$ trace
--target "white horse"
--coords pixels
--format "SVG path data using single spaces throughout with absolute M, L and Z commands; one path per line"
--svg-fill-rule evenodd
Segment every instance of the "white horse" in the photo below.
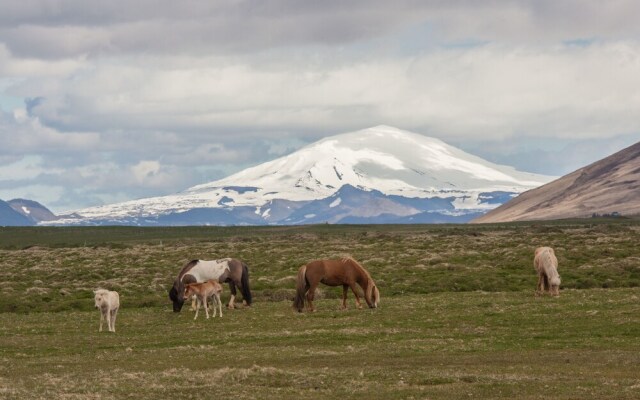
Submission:
M 553 249 L 549 247 L 540 247 L 535 250 L 534 261 L 534 267 L 538 275 L 538 282 L 536 290 L 536 294 L 542 294 L 547 289 L 552 296 L 559 296 L 559 287 L 561 282 L 560 277 L 557 271 L 558 262 Z
M 115 332 L 115 323 L 118 310 L 120 305 L 119 298 L 119 294 L 115 291 L 111 291 L 103 289 L 94 290 L 95 298 L 95 307 L 99 309 L 101 313 L 100 325 L 99 332 L 101 332 L 103 327 L 103 321 L 106 319 L 108 326 L 108 330 L 111 332 Z
M 184 293 L 184 288 L 185 284 L 203 282 L 212 279 L 216 279 L 221 283 L 228 282 L 231 294 L 228 306 L 231 309 L 235 308 L 236 287 L 239 289 L 243 297 L 243 302 L 248 306 L 252 304 L 252 299 L 249 282 L 249 273 L 248 266 L 240 260 L 229 258 L 215 260 L 192 260 L 183 267 L 169 292 L 169 297 L 173 303 L 173 308 L 174 312 L 180 312 L 185 300 Z M 192 310 L 196 308 L 195 297 L 192 302 Z

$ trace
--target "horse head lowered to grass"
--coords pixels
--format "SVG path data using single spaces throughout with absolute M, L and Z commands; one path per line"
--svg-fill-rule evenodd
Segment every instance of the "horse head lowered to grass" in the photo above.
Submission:
M 534 268 L 538 274 L 538 283 L 536 289 L 536 294 L 542 294 L 548 290 L 549 294 L 553 296 L 558 296 L 561 280 L 557 270 L 558 266 L 558 261 L 555 255 L 554 250 L 550 247 L 540 247 L 535 250 L 534 257 Z
M 315 311 L 313 301 L 316 288 L 321 283 L 330 286 L 343 286 L 343 294 L 342 309 L 347 308 L 346 301 L 348 290 L 350 287 L 355 296 L 358 309 L 362 307 L 359 297 L 356 284 L 362 288 L 367 305 L 371 308 L 377 308 L 380 300 L 379 290 L 367 270 L 352 258 L 345 258 L 337 260 L 319 260 L 313 261 L 301 267 L 298 272 L 296 282 L 296 295 L 294 301 L 294 307 L 297 311 L 302 312 L 306 300 L 309 311 Z
M 194 260 L 189 262 L 182 268 L 169 292 L 169 297 L 173 303 L 173 308 L 174 312 L 180 312 L 183 306 L 185 299 L 184 294 L 185 288 L 185 284 L 205 282 L 211 279 L 216 279 L 221 283 L 228 282 L 231 293 L 231 297 L 227 306 L 230 308 L 235 308 L 236 287 L 239 289 L 247 306 L 251 306 L 252 298 L 249 282 L 249 273 L 248 266 L 243 262 L 237 259 L 227 258 L 216 260 Z

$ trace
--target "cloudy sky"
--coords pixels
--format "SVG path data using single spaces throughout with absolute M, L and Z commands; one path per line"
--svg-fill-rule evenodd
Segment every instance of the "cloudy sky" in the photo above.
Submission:
M 491 161 L 534 172 L 561 176 L 640 140 L 640 4 L 637 0 L 435 1 L 329 1 L 271 0 L 241 1 L 147 1 L 25 0 L 0 2 L 0 199 L 27 198 L 39 201 L 56 212 L 176 192 L 286 154 L 323 137 L 382 124 L 390 125 L 438 138 Z

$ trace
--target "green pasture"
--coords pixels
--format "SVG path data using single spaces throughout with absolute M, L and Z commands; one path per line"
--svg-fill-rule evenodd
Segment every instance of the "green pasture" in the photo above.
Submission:
M 332 398 L 416 399 L 455 398 L 555 398 L 568 399 L 637 398 L 640 391 L 640 223 L 635 220 L 612 221 L 567 221 L 550 224 L 403 226 L 211 227 L 159 228 L 106 227 L 84 228 L 0 228 L 0 399 L 239 398 L 271 399 Z M 195 322 L 189 309 L 174 315 L 166 293 L 182 264 L 194 258 L 212 259 L 228 256 L 241 258 L 249 264 L 255 303 L 251 308 L 224 311 L 224 317 L 206 321 L 203 312 Z M 290 308 L 296 269 L 314 258 L 353 256 L 369 269 L 382 294 L 381 308 L 356 310 L 351 296 L 348 310 L 339 311 L 340 288 L 321 288 L 316 314 L 298 314 Z M 542 245 L 555 247 L 562 281 L 560 298 L 534 297 L 533 249 Z M 92 290 L 100 287 L 119 291 L 122 305 L 114 333 L 98 332 L 99 314 L 93 307 Z

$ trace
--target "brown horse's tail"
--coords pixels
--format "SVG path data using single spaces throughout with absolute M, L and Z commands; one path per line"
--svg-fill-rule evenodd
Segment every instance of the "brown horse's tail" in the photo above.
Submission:
M 294 299 L 293 306 L 298 312 L 302 312 L 304 307 L 304 302 L 305 302 L 304 298 L 306 289 L 306 265 L 300 268 L 297 275 L 296 282 L 296 294 Z
M 252 295 L 250 290 L 249 279 L 249 270 L 247 265 L 243 261 L 242 264 L 241 287 L 241 291 L 243 298 L 246 302 L 246 304 L 250 306 L 252 303 Z

